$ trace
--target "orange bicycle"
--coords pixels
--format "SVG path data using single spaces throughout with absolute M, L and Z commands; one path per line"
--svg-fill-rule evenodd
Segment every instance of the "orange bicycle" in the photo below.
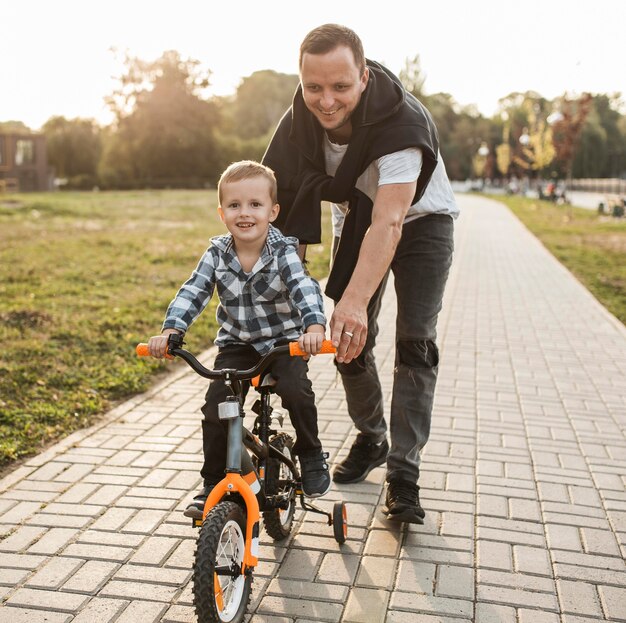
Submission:
M 219 418 L 228 422 L 227 461 L 224 479 L 213 488 L 206 501 L 202 520 L 193 520 L 194 526 L 200 526 L 194 565 L 193 583 L 194 603 L 199 623 L 238 623 L 243 620 L 249 602 L 254 569 L 257 564 L 261 513 L 266 532 L 275 540 L 282 540 L 291 533 L 298 496 L 303 509 L 326 516 L 336 541 L 341 545 L 347 538 L 347 514 L 344 502 L 335 502 L 331 514 L 311 504 L 304 497 L 297 458 L 292 452 L 294 441 L 290 435 L 272 428 L 277 423 L 282 427 L 282 417 L 273 417 L 270 401 L 275 381 L 266 370 L 278 356 L 307 356 L 295 342 L 273 348 L 250 370 L 211 370 L 204 367 L 191 353 L 184 349 L 182 336 L 173 334 L 168 337 L 168 355 L 182 358 L 197 374 L 208 379 L 222 378 L 233 394 L 218 407 Z M 257 415 L 251 432 L 244 425 L 242 380 L 251 380 L 260 395 L 252 409 Z M 330 341 L 324 341 L 321 353 L 334 353 L 335 349 Z M 136 351 L 141 356 L 148 356 L 147 344 L 139 344 Z M 243 450 L 244 445 L 253 456 Z

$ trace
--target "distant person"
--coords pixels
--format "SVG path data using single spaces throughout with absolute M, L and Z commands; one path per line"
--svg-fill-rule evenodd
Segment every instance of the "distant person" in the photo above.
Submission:
M 331 322 L 331 338 L 338 347 L 336 362 L 345 388 L 348 410 L 358 432 L 347 457 L 334 468 L 333 478 L 336 483 L 355 483 L 364 480 L 372 469 L 386 462 L 386 516 L 393 520 L 423 524 L 424 513 L 419 500 L 420 453 L 429 436 L 439 357 L 436 341 L 436 323 L 453 254 L 453 220 L 459 213 L 440 153 L 437 130 L 429 113 L 384 66 L 365 58 L 361 41 L 350 28 L 328 23 L 311 31 L 301 43 L 299 62 L 300 80 L 292 105 L 281 120 L 263 159 L 276 173 L 282 210 L 277 224 L 286 235 L 296 236 L 302 244 L 320 242 L 321 200 L 331 201 L 335 241 L 334 256 L 326 291 L 336 303 Z M 374 346 L 378 330 L 377 321 L 390 268 L 393 273 L 397 300 L 396 357 L 390 419 L 390 446 L 383 411 L 384 400 L 374 358 Z
M 219 214 L 230 234 L 211 238 L 211 245 L 188 280 L 184 283 L 168 307 L 161 335 L 150 337 L 148 350 L 153 357 L 162 358 L 166 352 L 168 334 L 185 333 L 206 306 L 216 288 L 220 303 L 217 309 L 218 333 L 215 343 L 219 348 L 214 364 L 215 369 L 249 369 L 275 345 L 298 339 L 302 349 L 313 355 L 319 352 L 324 338 L 326 321 L 323 310 L 323 299 L 317 282 L 306 274 L 297 252 L 297 239 L 284 237 L 272 224 L 279 213 L 275 176 L 269 168 L 253 161 L 242 161 L 230 165 L 223 173 L 218 184 Z M 275 389 L 290 417 L 296 433 L 294 452 L 300 458 L 303 493 L 309 497 L 320 497 L 329 491 L 331 480 L 318 432 L 317 413 L 311 383 L 307 376 L 307 363 L 301 357 L 280 357 L 268 368 L 277 382 Z M 226 465 L 226 428 L 218 418 L 218 404 L 225 401 L 229 393 L 223 379 L 211 381 L 202 410 L 204 417 L 202 422 L 204 463 L 202 469 L 203 487 L 183 513 L 187 516 L 201 520 L 206 499 L 213 487 L 223 478 Z M 245 382 L 244 396 L 250 382 Z

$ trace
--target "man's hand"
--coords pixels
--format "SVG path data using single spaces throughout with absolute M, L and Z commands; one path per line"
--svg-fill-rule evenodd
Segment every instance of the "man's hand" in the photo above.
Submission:
M 321 349 L 323 340 L 325 339 L 325 327 L 319 324 L 314 324 L 307 327 L 306 331 L 298 340 L 300 348 L 311 355 L 316 355 Z
M 151 337 L 148 343 L 148 349 L 151 356 L 158 359 L 164 358 L 167 351 L 168 337 L 171 334 L 176 333 L 180 333 L 180 331 L 171 328 L 169 329 L 164 329 L 161 335 Z
M 330 321 L 331 339 L 337 350 L 336 360 L 340 363 L 349 363 L 361 353 L 365 345 L 368 331 L 367 306 L 366 302 L 357 302 L 345 296 L 336 305 Z

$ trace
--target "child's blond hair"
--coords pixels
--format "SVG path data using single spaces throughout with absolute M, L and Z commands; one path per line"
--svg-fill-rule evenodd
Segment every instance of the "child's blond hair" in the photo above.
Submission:
M 277 182 L 273 170 L 266 166 L 258 162 L 250 160 L 242 160 L 229 165 L 222 174 L 217 185 L 219 202 L 221 205 L 222 197 L 222 185 L 228 183 L 249 179 L 256 177 L 264 177 L 269 183 L 269 190 L 272 204 L 277 204 Z

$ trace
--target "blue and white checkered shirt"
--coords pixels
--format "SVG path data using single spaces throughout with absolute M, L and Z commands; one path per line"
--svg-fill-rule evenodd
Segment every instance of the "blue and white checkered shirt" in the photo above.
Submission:
M 315 324 L 326 325 L 321 291 L 318 282 L 307 275 L 297 253 L 297 239 L 285 237 L 278 229 L 270 226 L 268 236 L 260 257 L 250 273 L 244 272 L 237 257 L 230 234 L 212 238 L 211 245 L 188 280 L 183 284 L 168 308 L 162 329 L 173 328 L 185 332 L 208 304 L 216 287 L 219 299 L 216 315 L 220 327 L 215 342 L 220 347 L 230 344 L 250 343 L 260 354 L 266 353 L 279 341 L 296 340 L 308 326 Z

